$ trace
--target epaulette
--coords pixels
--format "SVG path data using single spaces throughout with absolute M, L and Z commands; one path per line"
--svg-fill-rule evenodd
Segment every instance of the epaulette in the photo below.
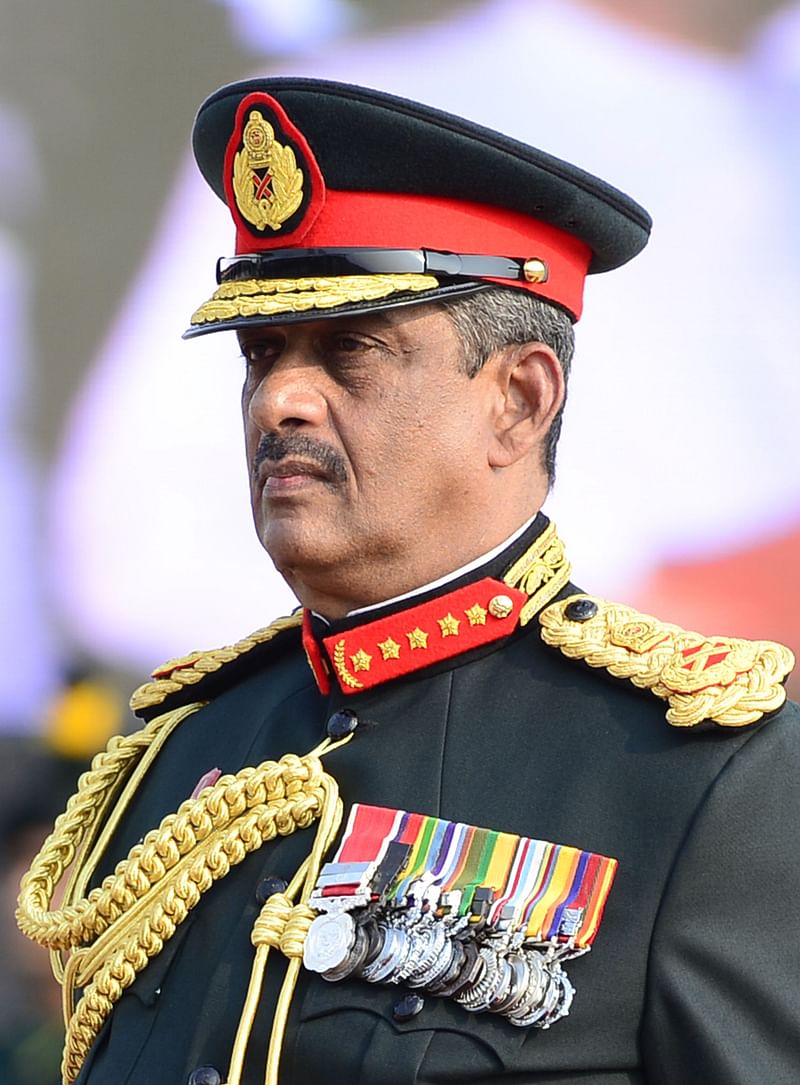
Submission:
M 783 645 L 768 641 L 751 641 L 716 636 L 708 637 L 661 621 L 626 606 L 585 595 L 577 595 L 554 602 L 539 614 L 543 641 L 570 657 L 620 677 L 668 702 L 667 721 L 675 727 L 692 727 L 707 719 L 725 727 L 738 727 L 757 722 L 766 714 L 780 708 L 787 696 L 783 683 L 795 664 L 793 653 Z
M 302 624 L 302 613 L 296 613 L 276 620 L 268 626 L 256 631 L 232 645 L 207 651 L 199 651 L 168 661 L 154 670 L 151 675 L 152 680 L 138 687 L 131 696 L 130 707 L 135 712 L 140 712 L 162 703 L 166 698 L 188 686 L 194 686 L 209 675 L 218 672 L 222 667 L 235 661 L 258 646 L 272 640 L 286 630 L 298 627 Z

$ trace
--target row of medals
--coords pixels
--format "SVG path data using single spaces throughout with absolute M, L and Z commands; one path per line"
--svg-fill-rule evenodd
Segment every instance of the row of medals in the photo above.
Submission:
M 575 991 L 560 965 L 566 948 L 552 944 L 525 945 L 523 933 L 496 932 L 465 917 L 437 916 L 428 908 L 394 906 L 381 902 L 363 907 L 368 899 L 358 896 L 347 900 L 311 898 L 311 907 L 330 909 L 313 920 L 304 945 L 304 966 L 332 982 L 356 977 L 374 983 L 393 983 L 421 989 L 433 995 L 452 998 L 468 1011 L 502 1014 L 515 1026 L 545 1028 L 568 1013 Z M 354 915 L 350 909 L 360 904 Z

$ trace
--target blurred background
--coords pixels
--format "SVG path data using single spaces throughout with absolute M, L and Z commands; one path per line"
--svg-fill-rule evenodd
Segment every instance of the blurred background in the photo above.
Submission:
M 192 310 L 213 290 L 215 259 L 233 252 L 233 233 L 227 213 L 193 173 L 188 147 L 192 116 L 203 97 L 225 82 L 261 73 L 315 75 L 371 85 L 461 113 L 577 163 L 630 193 L 654 214 L 652 244 L 631 266 L 589 283 L 550 513 L 567 542 L 579 585 L 704 632 L 777 639 L 800 649 L 800 449 L 798 344 L 800 340 L 800 5 L 759 0 L 404 0 L 145 0 L 111 5 L 104 0 L 0 0 L 0 652 L 0 741 L 7 781 L 0 816 L 3 889 L 0 990 L 0 1085 L 50 1085 L 58 1079 L 58 994 L 42 951 L 27 952 L 10 919 L 18 878 L 91 753 L 114 731 L 131 727 L 124 705 L 130 687 L 164 658 L 236 639 L 295 605 L 252 536 L 238 414 L 241 365 L 233 336 L 180 341 Z

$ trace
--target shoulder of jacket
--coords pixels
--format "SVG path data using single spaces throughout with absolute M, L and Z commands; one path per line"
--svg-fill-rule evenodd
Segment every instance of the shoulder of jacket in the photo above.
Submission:
M 217 674 L 225 667 L 239 660 L 257 647 L 273 640 L 288 630 L 299 628 L 302 623 L 302 614 L 298 613 L 279 618 L 270 624 L 231 645 L 205 651 L 197 651 L 178 658 L 172 659 L 156 668 L 151 674 L 151 680 L 138 687 L 131 696 L 130 706 L 134 713 L 141 714 L 156 706 L 160 705 L 169 697 L 182 691 L 188 687 L 198 687 L 211 675 Z M 198 692 L 202 700 L 202 688 Z
M 668 703 L 667 720 L 672 726 L 689 728 L 706 721 L 733 728 L 758 722 L 765 714 L 776 711 L 786 701 L 785 680 L 795 664 L 792 650 L 778 643 L 702 635 L 662 621 L 624 605 L 580 593 L 548 605 L 538 616 L 543 641 L 568 657 L 602 669 L 647 691 Z

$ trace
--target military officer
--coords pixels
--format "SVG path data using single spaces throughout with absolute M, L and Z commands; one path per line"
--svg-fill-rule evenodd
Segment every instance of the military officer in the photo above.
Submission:
M 243 413 L 254 520 L 260 540 L 303 608 L 228 647 L 163 665 L 132 699 L 144 728 L 100 754 L 22 884 L 18 919 L 26 933 L 56 951 L 66 1015 L 64 1082 L 97 1085 L 143 1080 L 210 1085 L 268 1082 L 539 1082 L 551 1085 L 718 1085 L 795 1082 L 799 1066 L 797 715 L 781 685 L 794 661 L 782 645 L 690 632 L 577 589 L 562 542 L 540 509 L 549 488 L 585 275 L 616 268 L 644 247 L 651 223 L 634 201 L 581 170 L 457 117 L 364 88 L 302 79 L 266 79 L 222 88 L 202 105 L 194 130 L 198 165 L 235 219 L 236 255 L 219 261 L 217 291 L 194 314 L 187 336 L 234 330 L 244 357 Z M 54 887 L 73 864 L 61 907 L 52 908 Z

